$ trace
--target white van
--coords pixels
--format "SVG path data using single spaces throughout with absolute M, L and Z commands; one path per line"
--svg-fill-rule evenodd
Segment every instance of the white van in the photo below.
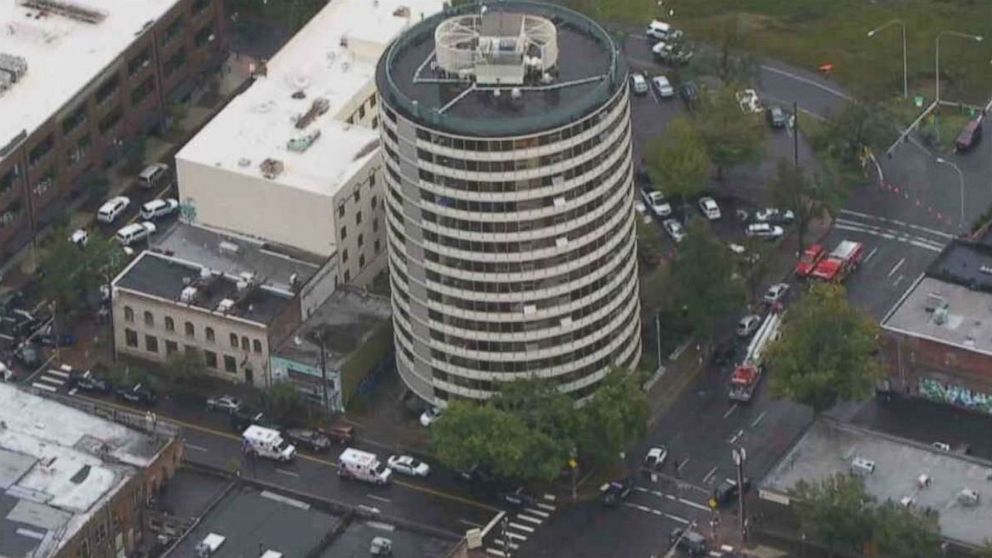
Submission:
M 243 433 L 243 439 L 242 448 L 245 453 L 253 454 L 258 456 L 283 462 L 288 462 L 294 460 L 297 452 L 295 446 L 286 441 L 277 430 L 256 425 L 250 425 Z
M 652 39 L 660 41 L 676 41 L 682 38 L 682 32 L 679 30 L 674 28 L 671 24 L 658 20 L 653 20 L 647 27 L 645 33 L 649 39 Z
M 156 231 L 156 227 L 153 223 L 145 221 L 145 222 L 129 224 L 117 231 L 115 237 L 120 244 L 125 247 L 137 242 L 145 239 Z
M 98 209 L 97 216 L 97 221 L 104 223 L 112 223 L 130 206 L 130 199 L 125 196 L 117 196 L 107 201 Z
M 138 181 L 139 187 L 146 189 L 154 188 L 164 184 L 167 180 L 169 175 L 169 169 L 168 165 L 161 163 L 156 163 L 148 166 L 139 174 Z
M 380 485 L 384 485 L 389 482 L 392 471 L 384 464 L 374 454 L 352 448 L 346 448 L 339 458 L 337 473 L 342 477 L 355 479 Z
M 146 220 L 153 220 L 160 217 L 168 216 L 177 210 L 179 206 L 178 200 L 171 198 L 166 199 L 156 199 L 148 202 L 142 205 L 140 211 L 141 217 Z

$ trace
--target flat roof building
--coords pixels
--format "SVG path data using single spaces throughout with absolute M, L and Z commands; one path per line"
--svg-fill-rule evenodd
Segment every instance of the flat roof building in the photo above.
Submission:
M 443 406 L 451 398 L 486 399 L 499 391 L 501 383 L 521 378 L 545 377 L 578 400 L 590 396 L 611 368 L 632 368 L 641 356 L 627 68 L 612 35 L 591 19 L 559 5 L 512 1 L 462 5 L 421 21 L 392 43 L 380 60 L 377 73 L 387 190 L 389 257 L 397 368 L 405 384 L 424 401 Z
M 194 209 L 196 223 L 256 237 L 327 257 L 336 253 L 340 261 L 339 279 L 363 285 L 384 268 L 384 210 L 374 76 L 377 58 L 396 35 L 420 19 L 443 8 L 442 0 L 342 0 L 329 3 L 266 64 L 256 69 L 256 81 L 210 122 L 177 154 L 177 171 L 181 200 Z
M 13 385 L 0 383 L 0 556 L 31 556 L 39 558 L 58 556 L 88 556 L 103 558 L 133 553 L 142 537 L 143 504 L 174 471 L 182 458 L 182 445 L 174 431 L 169 434 L 165 425 L 154 425 L 153 431 L 139 431 L 145 423 L 140 416 L 120 412 L 119 421 L 128 417 L 135 428 L 109 421 L 65 405 L 55 400 L 31 394 Z
M 87 194 L 85 176 L 120 159 L 127 144 L 139 136 L 163 127 L 169 102 L 188 94 L 190 84 L 211 66 L 217 64 L 224 45 L 222 0 L 0 0 L 0 123 L 0 256 L 17 250 L 66 206 L 69 200 Z
M 888 388 L 898 392 L 953 404 L 986 413 L 992 413 L 992 245 L 982 242 L 956 240 L 951 242 L 916 281 L 883 319 L 881 325 L 886 334 L 885 351 L 888 374 Z
M 799 481 L 816 482 L 841 473 L 857 474 L 863 479 L 866 490 L 880 502 L 888 500 L 931 510 L 937 513 L 942 537 L 953 544 L 973 548 L 980 547 L 989 538 L 989 527 L 992 523 L 992 503 L 989 491 L 989 482 L 992 478 L 992 463 L 822 418 L 815 423 L 769 473 L 759 486 L 759 498 L 765 502 L 789 506 L 791 502 L 790 492 Z M 856 459 L 871 463 L 872 473 L 854 463 Z M 965 495 L 964 491 L 975 491 L 980 495 L 975 502 Z

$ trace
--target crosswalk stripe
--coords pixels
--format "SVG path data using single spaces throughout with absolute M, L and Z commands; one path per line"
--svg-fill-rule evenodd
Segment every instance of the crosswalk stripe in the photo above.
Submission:
M 521 514 L 518 513 L 516 517 L 522 520 L 539 525 L 543 522 L 541 519 L 536 518 Z
M 525 511 L 529 514 L 535 515 L 544 518 L 548 518 L 550 515 L 550 513 L 536 509 L 532 508 L 525 508 Z
M 36 388 L 46 390 L 54 393 L 58 391 L 57 388 L 38 382 L 32 382 L 32 386 Z
M 886 223 L 890 223 L 917 230 L 936 236 L 944 238 L 949 240 L 954 238 L 953 234 L 931 228 L 913 224 L 902 221 L 868 214 L 844 209 L 839 212 L 845 215 L 853 216 L 865 220 L 875 220 Z
M 535 503 L 536 507 L 549 512 L 552 512 L 556 510 L 555 506 L 542 503 Z
M 547 501 L 553 502 L 557 500 L 556 496 L 552 494 L 544 494 L 543 499 Z
M 503 551 L 489 547 L 487 547 L 486 550 L 487 553 L 503 557 L 507 556 Z
M 61 380 L 57 378 L 53 378 L 46 375 L 41 376 L 37 379 L 56 386 L 61 386 L 65 384 L 65 381 Z
M 522 541 L 526 541 L 527 540 L 526 536 L 515 533 L 508 531 L 507 530 L 506 535 L 508 538 Z
M 505 541 L 502 539 L 498 538 L 493 541 L 493 543 L 502 546 L 508 546 L 512 550 L 520 549 L 519 545 L 509 541 Z
M 46 375 L 52 375 L 60 377 L 66 380 L 70 378 L 70 374 L 66 372 L 53 369 L 49 369 L 46 373 Z
M 532 527 L 513 522 L 509 522 L 507 527 L 512 527 L 528 533 L 532 533 L 536 530 Z
M 890 240 L 894 240 L 939 253 L 943 250 L 943 246 L 938 244 L 931 240 L 888 229 L 841 219 L 836 219 L 834 226 L 835 229 L 858 232 Z

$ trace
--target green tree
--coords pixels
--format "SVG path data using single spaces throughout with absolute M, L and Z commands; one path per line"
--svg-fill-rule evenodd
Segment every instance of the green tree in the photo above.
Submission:
M 811 177 L 807 176 L 803 169 L 795 166 L 784 159 L 779 159 L 777 176 L 770 184 L 770 196 L 773 204 L 785 210 L 790 210 L 794 212 L 798 239 L 798 251 L 801 252 L 805 246 L 805 238 L 811 221 L 826 212 L 833 212 L 840 202 L 841 194 L 836 186 L 836 182 L 818 174 Z
M 776 396 L 785 397 L 810 406 L 818 413 L 828 409 L 841 400 L 855 400 L 869 397 L 876 382 L 881 375 L 881 366 L 876 356 L 879 331 L 875 322 L 868 316 L 848 303 L 843 286 L 820 284 L 815 286 L 795 304 L 784 317 L 781 337 L 772 343 L 767 350 L 768 363 L 773 371 L 771 389 Z
M 639 260 L 646 266 L 653 268 L 659 264 L 662 258 L 662 251 L 663 245 L 661 241 L 660 232 L 657 226 L 652 223 L 648 223 L 638 217 L 636 221 L 637 249 Z
M 289 382 L 280 382 L 259 393 L 259 400 L 264 411 L 278 420 L 286 422 L 299 422 L 301 418 L 308 416 L 308 406 L 295 386 Z
M 690 120 L 684 117 L 679 117 L 672 121 L 663 135 L 648 143 L 646 155 L 648 168 L 651 176 L 667 195 L 681 198 L 684 203 L 700 194 L 707 185 L 710 167 L 710 161 L 706 145 Z
M 551 382 L 541 379 L 523 379 L 505 383 L 498 396 L 492 399 L 492 403 L 497 409 L 520 417 L 530 429 L 539 431 L 564 444 L 566 453 L 572 448 L 568 447 L 574 439 L 577 427 L 577 415 L 574 408 L 574 402 L 571 398 L 555 388 Z
M 711 73 L 716 75 L 722 82 L 730 84 L 746 84 L 754 81 L 758 74 L 758 63 L 754 56 L 749 53 L 752 49 L 751 28 L 746 14 L 736 13 L 719 19 L 714 29 L 715 36 L 712 42 L 717 48 L 700 53 L 703 57 L 702 63 Z
M 694 332 L 699 338 L 707 340 L 713 336 L 716 321 L 739 308 L 743 302 L 743 290 L 740 282 L 735 276 L 735 261 L 729 255 L 729 248 L 713 234 L 708 222 L 702 219 L 694 219 L 689 223 L 687 236 L 678 252 L 672 271 L 675 288 L 675 299 L 682 304 L 685 315 Z
M 724 170 L 735 165 L 760 159 L 767 130 L 761 118 L 754 114 L 742 112 L 738 104 L 733 90 L 728 87 L 702 95 L 700 108 L 695 119 L 696 128 L 712 163 L 716 167 L 718 180 L 722 180 Z
M 873 535 L 872 506 L 874 498 L 867 493 L 860 478 L 842 473 L 816 482 L 800 481 L 790 494 L 795 512 L 803 532 L 812 536 L 826 546 L 830 553 L 844 550 L 849 551 L 860 552 L 864 545 L 871 540 Z
M 982 547 L 978 550 L 978 558 L 992 558 L 992 539 L 986 539 Z
M 825 149 L 832 156 L 847 165 L 857 164 L 865 148 L 869 148 L 878 153 L 887 148 L 898 136 L 897 122 L 889 109 L 881 103 L 871 103 L 854 102 L 845 104 L 845 108 L 828 123 L 824 133 L 817 138 L 816 147 L 821 150 Z
M 580 456 L 598 465 L 603 465 L 617 462 L 622 451 L 644 436 L 649 412 L 647 398 L 639 383 L 636 375 L 623 370 L 615 369 L 610 371 L 600 387 L 588 402 L 579 412 L 581 419 L 581 432 L 579 439 Z
M 937 512 L 915 508 L 908 508 L 899 503 L 889 500 L 879 506 L 874 513 L 874 529 L 873 540 L 877 547 L 881 556 L 888 558 L 929 558 L 940 555 L 941 540 Z
M 119 246 L 107 237 L 97 231 L 90 234 L 89 241 L 84 248 L 68 240 L 70 232 L 66 229 L 59 229 L 47 247 L 47 251 L 41 265 L 45 273 L 40 285 L 43 295 L 48 299 L 54 301 L 60 318 L 65 317 L 70 323 L 95 300 L 100 286 L 106 285 L 123 263 L 122 253 Z
M 770 267 L 770 263 L 774 257 L 774 250 L 775 244 L 760 238 L 751 237 L 746 239 L 743 245 L 745 251 L 737 255 L 738 275 L 742 279 L 748 301 L 755 301 L 759 295 L 763 280 Z
M 166 369 L 171 379 L 178 384 L 189 385 L 196 384 L 206 377 L 206 366 L 203 354 L 200 350 L 188 350 L 186 351 L 178 351 L 170 355 L 166 362 Z

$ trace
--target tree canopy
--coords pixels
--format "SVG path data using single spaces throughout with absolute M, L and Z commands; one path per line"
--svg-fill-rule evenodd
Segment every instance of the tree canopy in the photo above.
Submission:
M 898 136 L 896 121 L 890 110 L 880 103 L 853 102 L 844 104 L 844 109 L 830 120 L 823 134 L 818 140 L 829 153 L 848 165 L 857 163 L 865 147 L 879 152 L 887 148 Z
M 794 212 L 800 253 L 805 247 L 805 238 L 810 222 L 825 212 L 833 212 L 839 205 L 842 194 L 839 189 L 839 182 L 820 174 L 808 176 L 803 169 L 792 164 L 784 159 L 780 159 L 776 176 L 769 185 L 770 198 L 774 205 L 784 210 L 790 210 Z
M 767 352 L 768 365 L 774 370 L 771 386 L 772 392 L 779 397 L 786 397 L 810 406 L 818 413 L 828 409 L 841 400 L 857 400 L 869 397 L 882 372 L 880 364 L 876 356 L 879 332 L 876 323 L 868 316 L 848 303 L 842 286 L 818 283 L 793 306 L 784 317 L 780 338 L 770 345 Z
M 581 424 L 579 446 L 583 451 L 583 455 L 590 458 L 597 464 L 606 464 L 618 459 L 621 452 L 642 437 L 645 433 L 649 410 L 646 396 L 633 375 L 613 372 L 604 380 L 602 385 L 593 397 L 580 412 Z
M 712 337 L 716 321 L 739 308 L 743 303 L 744 292 L 741 283 L 737 278 L 734 259 L 730 257 L 729 248 L 713 234 L 708 222 L 702 219 L 693 219 L 688 226 L 688 235 L 681 245 L 672 272 L 675 288 L 674 296 L 683 306 L 686 316 L 696 335 L 704 339 Z
M 123 261 L 123 255 L 119 246 L 110 239 L 97 231 L 90 233 L 88 244 L 84 248 L 69 240 L 69 231 L 63 229 L 55 232 L 55 237 L 49 244 L 41 266 L 44 276 L 41 282 L 41 291 L 46 298 L 55 301 L 60 316 L 67 316 L 71 319 L 88 307 L 96 299 L 99 287 L 108 283 L 110 278 L 119 270 Z
M 664 134 L 648 143 L 646 157 L 650 174 L 666 195 L 678 197 L 684 201 L 697 196 L 705 189 L 709 178 L 710 161 L 706 145 L 690 120 L 685 117 L 678 117 L 670 123 Z
M 762 154 L 767 130 L 765 124 L 759 116 L 741 111 L 733 90 L 728 87 L 703 94 L 700 108 L 695 117 L 695 126 L 709 155 L 710 160 L 717 170 L 717 178 L 721 180 L 725 169 L 739 164 L 759 160 Z

